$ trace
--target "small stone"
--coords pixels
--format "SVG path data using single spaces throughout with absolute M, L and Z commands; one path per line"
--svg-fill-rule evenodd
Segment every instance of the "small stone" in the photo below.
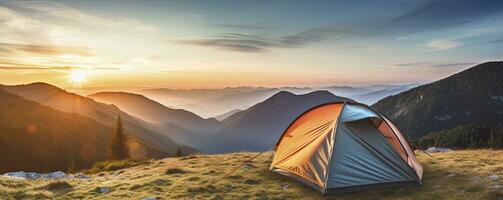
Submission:
M 491 186 L 490 188 L 495 189 L 503 189 L 503 185 L 493 185 L 495 186 Z
M 245 169 L 249 169 L 256 168 L 253 164 L 248 163 L 244 165 L 243 168 Z
M 287 184 L 283 185 L 282 184 L 282 189 L 286 189 L 290 188 L 291 185 Z
M 83 174 L 77 174 L 73 176 L 75 177 L 73 178 L 80 179 L 91 179 L 91 177 L 89 176 L 87 176 Z
M 42 178 L 47 179 L 59 179 L 68 178 L 67 174 L 63 172 L 59 171 L 55 171 L 57 172 L 54 172 L 46 174 L 43 175 Z
M 99 191 L 99 193 L 108 193 L 110 190 L 107 188 L 100 188 Z
M 479 182 L 482 178 L 479 176 L 475 176 L 473 177 L 472 177 L 469 179 L 473 182 Z
M 428 153 L 435 153 L 444 152 L 448 152 L 452 151 L 451 149 L 447 148 L 433 147 L 428 148 L 427 150 L 424 150 Z
M 146 197 L 148 198 L 144 198 L 141 200 L 159 200 L 155 197 Z
M 491 175 L 486 178 L 492 181 L 497 181 L 501 178 L 497 175 Z
M 18 171 L 20 172 L 12 172 L 4 174 L 4 175 L 2 176 L 16 179 L 27 180 L 25 179 L 35 180 L 40 178 L 44 175 L 38 173 L 30 172 Z
M 445 177 L 448 178 L 455 177 L 457 175 L 455 174 L 450 174 Z

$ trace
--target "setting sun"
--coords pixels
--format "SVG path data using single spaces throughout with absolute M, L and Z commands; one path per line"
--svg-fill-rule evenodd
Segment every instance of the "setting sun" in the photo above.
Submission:
M 86 81 L 88 75 L 87 72 L 86 72 L 82 70 L 72 70 L 69 74 L 70 79 L 72 82 L 80 84 L 81 83 L 85 81 Z

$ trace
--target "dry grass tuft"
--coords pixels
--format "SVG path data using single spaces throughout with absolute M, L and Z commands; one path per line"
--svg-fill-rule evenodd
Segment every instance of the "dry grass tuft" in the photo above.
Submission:
M 185 170 L 184 170 L 180 168 L 179 168 L 171 167 L 173 168 L 169 168 L 165 170 L 165 174 L 171 175 L 174 174 L 185 174 L 190 172 Z
M 65 181 L 55 181 L 57 182 L 52 182 L 42 187 L 42 189 L 50 191 L 57 191 L 68 190 L 72 188 L 72 185 Z

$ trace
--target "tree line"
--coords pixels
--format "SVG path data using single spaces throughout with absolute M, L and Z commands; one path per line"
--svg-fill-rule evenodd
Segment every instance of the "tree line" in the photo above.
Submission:
M 422 147 L 426 148 L 435 146 L 436 147 L 445 147 L 455 149 L 477 149 L 484 148 L 503 149 L 503 128 L 494 128 L 481 126 L 477 126 L 473 124 L 464 124 L 455 127 L 451 129 L 441 131 L 428 134 L 422 137 L 418 142 Z

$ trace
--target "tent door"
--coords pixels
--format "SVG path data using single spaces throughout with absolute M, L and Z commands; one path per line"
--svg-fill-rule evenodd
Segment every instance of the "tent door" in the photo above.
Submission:
M 412 168 L 406 164 L 383 135 L 378 130 L 369 118 L 342 123 L 337 126 L 335 141 L 329 174 L 326 185 L 327 189 L 332 189 L 353 187 L 370 186 L 385 183 L 408 182 L 417 180 L 415 173 Z

